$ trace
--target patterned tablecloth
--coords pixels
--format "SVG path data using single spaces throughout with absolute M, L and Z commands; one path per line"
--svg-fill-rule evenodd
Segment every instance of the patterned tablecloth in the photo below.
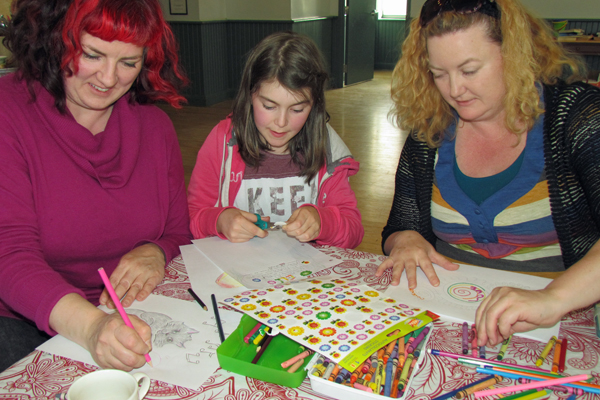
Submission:
M 0 400 L 33 400 L 54 399 L 56 393 L 65 392 L 77 377 L 96 369 L 96 367 L 43 352 L 35 351 L 0 375 Z M 312 390 L 307 378 L 299 388 L 292 389 L 230 373 L 219 368 L 204 384 L 195 390 L 153 380 L 147 400 L 199 399 L 253 400 L 284 399 L 296 400 L 307 399 L 329 399 Z M 568 349 L 565 373 L 572 375 L 590 372 L 594 379 L 591 383 L 600 384 L 600 370 L 599 365 L 600 341 L 595 334 L 592 309 L 588 308 L 571 313 L 563 320 L 559 338 L 568 338 Z M 426 355 L 405 397 L 409 399 L 428 400 L 481 378 L 474 370 L 458 364 L 454 359 Z M 379 290 L 384 290 L 392 280 L 389 271 L 380 278 L 373 276 L 376 269 L 385 256 L 324 246 L 319 249 L 339 259 L 341 264 L 311 276 L 334 276 L 368 285 Z M 182 258 L 178 257 L 168 265 L 163 283 L 155 289 L 155 294 L 193 301 L 187 291 L 190 286 Z M 459 322 L 437 321 L 427 347 L 457 353 L 461 351 L 461 331 Z M 533 366 L 545 343 L 514 336 L 504 361 Z M 495 349 L 487 348 L 487 357 L 495 359 L 499 346 Z M 570 395 L 554 391 L 552 399 L 565 399 Z M 599 395 L 585 394 L 577 398 L 593 399 L 600 399 Z M 507 385 L 515 384 L 508 380 L 500 384 Z

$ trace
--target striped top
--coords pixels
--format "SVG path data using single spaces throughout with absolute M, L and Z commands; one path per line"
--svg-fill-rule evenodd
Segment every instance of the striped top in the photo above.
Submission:
M 515 261 L 528 261 L 544 258 L 544 261 L 563 267 L 560 246 L 551 213 L 548 186 L 545 170 L 543 144 L 543 127 L 544 119 L 542 115 L 528 134 L 521 167 L 512 180 L 478 204 L 465 194 L 457 182 L 454 169 L 455 161 L 455 140 L 444 140 L 437 153 L 431 204 L 432 227 L 436 237 L 460 250 L 478 254 L 489 259 L 501 259 Z M 448 128 L 454 131 L 454 125 Z

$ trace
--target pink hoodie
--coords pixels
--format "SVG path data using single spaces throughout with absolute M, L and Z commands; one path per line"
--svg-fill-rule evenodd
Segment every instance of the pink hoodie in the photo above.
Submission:
M 217 233 L 216 223 L 221 212 L 231 207 L 240 188 L 246 166 L 239 153 L 236 141 L 231 132 L 231 120 L 229 117 L 222 121 L 213 129 L 200 149 L 188 188 L 188 203 L 190 214 L 190 227 L 194 238 L 202 238 L 216 235 L 224 239 L 225 237 Z M 351 248 L 358 246 L 362 240 L 364 233 L 355 195 L 350 186 L 348 178 L 358 172 L 359 163 L 353 159 L 348 149 L 333 129 L 328 124 L 329 138 L 329 146 L 327 150 L 327 163 L 319 172 L 316 178 L 319 183 L 318 203 L 314 205 L 321 219 L 321 231 L 316 240 L 317 244 Z

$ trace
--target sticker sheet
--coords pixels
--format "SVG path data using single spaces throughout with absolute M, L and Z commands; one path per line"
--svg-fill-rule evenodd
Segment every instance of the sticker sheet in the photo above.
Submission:
M 369 287 L 341 279 L 322 280 L 314 279 L 285 285 L 277 285 L 272 288 L 249 290 L 244 291 L 237 295 L 225 299 L 223 303 L 241 311 L 301 344 L 334 360 L 340 360 L 365 343 L 397 324 L 420 313 L 421 309 L 412 308 L 384 296 L 380 292 Z

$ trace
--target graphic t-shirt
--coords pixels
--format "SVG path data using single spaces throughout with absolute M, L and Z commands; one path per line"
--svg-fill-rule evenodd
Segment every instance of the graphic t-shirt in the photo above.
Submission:
M 246 167 L 243 181 L 233 204 L 235 208 L 264 216 L 271 216 L 271 222 L 286 222 L 293 212 L 304 204 L 314 204 L 317 196 L 316 178 L 309 185 L 305 181 L 305 177 L 299 176 L 301 167 L 292 162 L 290 154 L 275 154 L 264 152 L 262 162 L 258 168 Z

